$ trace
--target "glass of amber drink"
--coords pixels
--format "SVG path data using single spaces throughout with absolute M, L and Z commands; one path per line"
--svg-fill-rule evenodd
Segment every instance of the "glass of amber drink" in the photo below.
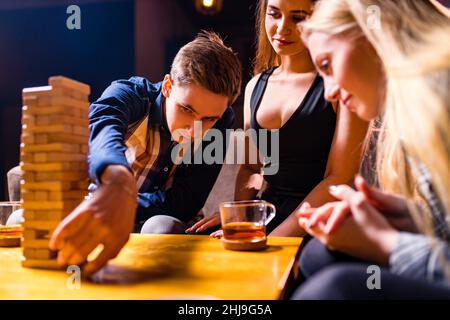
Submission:
M 234 250 L 260 250 L 265 248 L 267 243 L 266 226 L 275 216 L 276 210 L 274 205 L 262 200 L 250 200 L 248 201 L 242 201 L 224 202 L 220 204 L 220 213 L 223 232 L 222 241 L 225 249 Z

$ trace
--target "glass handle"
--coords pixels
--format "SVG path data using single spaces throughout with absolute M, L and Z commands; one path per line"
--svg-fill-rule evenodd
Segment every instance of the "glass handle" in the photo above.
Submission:
M 270 207 L 270 214 L 268 214 L 266 219 L 265 224 L 267 227 L 268 222 L 269 224 L 271 220 L 275 217 L 276 213 L 276 209 L 274 205 L 273 204 L 267 203 L 266 205 L 269 209 Z

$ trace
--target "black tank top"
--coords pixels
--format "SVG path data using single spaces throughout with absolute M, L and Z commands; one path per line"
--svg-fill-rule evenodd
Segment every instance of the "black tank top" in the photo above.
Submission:
M 324 87 L 322 78 L 317 75 L 300 105 L 285 124 L 279 129 L 279 163 L 266 163 L 264 167 L 279 165 L 278 173 L 271 175 L 263 175 L 269 186 L 268 191 L 279 196 L 295 197 L 303 199 L 319 183 L 323 180 L 336 125 L 336 115 L 331 104 L 324 99 Z M 252 93 L 251 100 L 251 115 L 250 124 L 251 128 L 256 130 L 263 129 L 257 122 L 256 113 L 267 85 L 268 79 L 276 68 L 273 68 L 262 73 Z M 271 147 L 269 143 L 267 156 L 271 157 Z M 270 143 L 270 130 L 267 139 Z M 257 144 L 259 138 L 257 134 Z

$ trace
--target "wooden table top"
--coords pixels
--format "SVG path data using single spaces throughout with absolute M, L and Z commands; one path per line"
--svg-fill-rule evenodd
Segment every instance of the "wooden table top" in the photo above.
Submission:
M 268 237 L 268 249 L 257 252 L 245 252 L 231 251 L 223 249 L 221 241 L 208 236 L 188 235 L 142 235 L 132 234 L 130 239 L 117 258 L 109 262 L 107 266 L 94 276 L 94 281 L 82 280 L 78 290 L 71 280 L 71 274 L 61 271 L 40 270 L 23 268 L 20 263 L 22 248 L 0 248 L 0 299 L 174 299 L 280 299 L 286 284 L 296 263 L 296 256 L 303 238 L 284 238 Z

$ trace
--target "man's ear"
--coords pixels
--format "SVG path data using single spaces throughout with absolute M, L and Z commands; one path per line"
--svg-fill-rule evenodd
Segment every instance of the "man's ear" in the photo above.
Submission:
M 172 79 L 170 75 L 168 74 L 166 74 L 163 81 L 162 86 L 162 93 L 166 99 L 167 98 L 171 95 L 170 94 L 172 89 Z

